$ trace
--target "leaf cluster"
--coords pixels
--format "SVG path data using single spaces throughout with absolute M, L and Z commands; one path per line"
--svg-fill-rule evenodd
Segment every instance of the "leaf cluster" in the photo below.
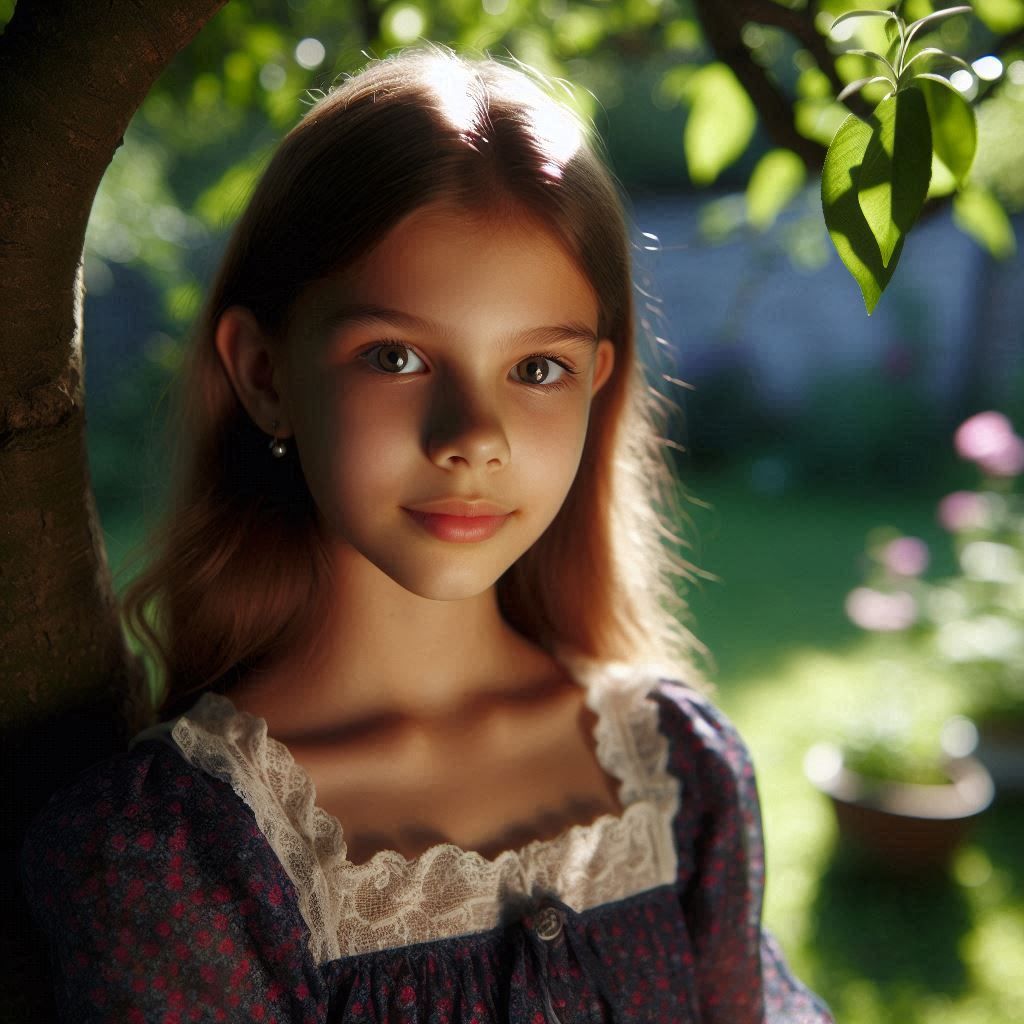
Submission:
M 970 185 L 954 177 L 975 139 L 973 112 L 962 96 L 927 76 L 941 65 L 930 35 L 933 28 L 961 52 L 1000 54 L 1008 63 L 1024 48 L 1024 5 L 1018 0 L 976 0 L 976 19 L 932 18 L 931 0 L 908 0 L 901 6 L 919 16 L 900 33 L 894 14 L 875 12 L 856 23 L 870 30 L 886 23 L 890 35 L 868 34 L 867 51 L 830 51 L 826 36 L 836 16 L 847 15 L 851 0 L 739 0 L 725 5 L 712 0 L 486 0 L 232 0 L 165 72 L 130 129 L 104 189 L 107 199 L 89 235 L 92 262 L 140 264 L 168 298 L 169 329 L 187 319 L 194 303 L 177 300 L 194 290 L 220 234 L 240 207 L 274 140 L 303 113 L 303 103 L 367 60 L 426 37 L 468 52 L 509 53 L 566 83 L 566 95 L 608 135 L 612 161 L 629 184 L 629 168 L 661 161 L 656 188 L 678 179 L 700 185 L 720 183 L 727 170 L 747 182 L 745 200 L 728 207 L 730 226 L 766 231 L 798 196 L 806 209 L 799 224 L 786 225 L 782 242 L 795 260 L 817 266 L 828 257 L 824 231 L 807 183 L 819 173 L 828 147 L 850 110 L 874 131 L 871 90 L 911 84 L 925 95 L 934 150 L 928 198 L 959 188 L 953 205 L 957 223 L 998 255 L 1013 251 L 1013 232 L 997 197 L 1016 194 L 999 186 L 998 174 L 1017 174 L 1009 145 L 1000 148 L 1004 170 L 986 171 L 984 137 Z M 868 248 L 869 286 L 881 293 L 894 260 Z M 325 49 L 321 64 L 299 63 L 296 47 L 311 40 Z M 844 93 L 848 82 L 873 63 L 875 84 Z M 158 196 L 149 224 L 143 204 L 122 201 L 126 193 Z M 900 240 L 900 220 L 893 219 L 884 245 Z M 14 0 L 0 0 L 0 25 L 10 14 Z M 1009 81 L 990 86 L 999 96 L 1014 92 Z M 135 181 L 145 165 L 150 182 L 140 189 Z M 876 205 L 884 209 L 884 187 L 876 183 Z M 878 166 L 885 164 L 884 139 L 879 138 Z M 636 108 L 654 86 L 649 108 Z
M 974 75 L 969 63 L 932 45 L 912 52 L 912 44 L 920 33 L 944 18 L 971 12 L 969 6 L 956 6 L 929 14 L 909 24 L 890 10 L 855 10 L 834 19 L 833 29 L 852 19 L 885 18 L 892 38 L 887 54 L 861 49 L 847 51 L 875 62 L 880 73 L 853 81 L 838 94 L 841 100 L 876 82 L 890 87 L 867 122 L 852 112 L 839 128 L 828 149 L 822 173 L 821 198 L 827 228 L 840 258 L 860 286 L 868 313 L 873 311 L 899 260 L 905 237 L 917 219 L 927 197 L 935 160 L 947 169 L 960 189 L 964 186 L 976 151 L 977 131 L 973 108 L 947 79 L 924 69 L 939 62 L 958 65 Z

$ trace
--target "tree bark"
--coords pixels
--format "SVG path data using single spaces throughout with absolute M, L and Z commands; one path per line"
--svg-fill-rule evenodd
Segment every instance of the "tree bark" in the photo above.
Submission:
M 0 349 L 0 595 L 4 640 L 0 661 L 0 728 L 35 721 L 90 696 L 117 689 L 141 672 L 123 641 L 90 483 L 85 452 L 82 329 L 82 254 L 86 225 L 98 186 L 131 118 L 161 71 L 226 0 L 114 0 L 108 3 L 83 3 L 72 0 L 21 0 L 0 41 L 0 139 L 0 307 L 4 312 Z
M 90 762 L 112 751 L 126 736 L 119 714 L 122 693 L 142 678 L 142 666 L 125 644 L 90 482 L 85 443 L 84 358 L 82 344 L 83 250 L 86 225 L 97 190 L 130 120 L 160 73 L 227 0 L 21 0 L 0 39 L 0 506 L 0 744 L 3 754 L 0 898 L 5 918 L 0 958 L 4 962 L 0 1020 L 47 1020 L 48 986 L 21 897 L 17 862 L 24 825 L 49 792 Z

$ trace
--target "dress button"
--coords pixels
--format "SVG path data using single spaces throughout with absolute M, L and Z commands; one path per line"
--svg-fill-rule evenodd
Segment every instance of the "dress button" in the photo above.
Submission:
M 549 942 L 557 938 L 562 933 L 563 923 L 561 914 L 553 907 L 544 907 L 537 914 L 534 922 L 536 934 L 542 939 Z

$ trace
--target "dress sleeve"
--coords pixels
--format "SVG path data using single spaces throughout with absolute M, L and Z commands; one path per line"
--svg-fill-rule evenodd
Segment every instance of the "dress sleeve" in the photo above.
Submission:
M 227 784 L 195 770 L 170 745 L 150 740 L 89 770 L 55 796 L 31 823 L 22 851 L 22 880 L 35 921 L 48 940 L 56 999 L 62 1021 L 79 1023 L 178 1024 L 235 1020 L 311 1024 L 327 1019 L 327 992 L 308 948 L 308 932 L 297 910 L 294 888 L 244 805 Z
M 752 763 L 745 743 L 722 712 L 680 684 L 663 683 L 660 692 L 664 702 L 663 727 L 670 741 L 669 769 L 682 781 L 680 807 L 675 824 L 683 911 L 694 950 L 702 1019 L 710 1024 L 831 1024 L 833 1019 L 822 1001 L 792 975 L 774 938 L 760 924 L 764 883 L 764 854 L 760 808 Z

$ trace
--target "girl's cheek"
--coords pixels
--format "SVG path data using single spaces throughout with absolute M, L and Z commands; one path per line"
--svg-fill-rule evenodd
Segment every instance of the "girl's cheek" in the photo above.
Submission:
M 531 444 L 551 448 L 557 444 L 558 448 L 572 447 L 574 443 L 582 444 L 587 425 L 587 409 L 581 401 L 558 401 L 564 397 L 559 395 L 547 400 L 539 409 L 535 406 L 524 408 L 517 418 L 519 432 L 524 438 L 528 438 Z

